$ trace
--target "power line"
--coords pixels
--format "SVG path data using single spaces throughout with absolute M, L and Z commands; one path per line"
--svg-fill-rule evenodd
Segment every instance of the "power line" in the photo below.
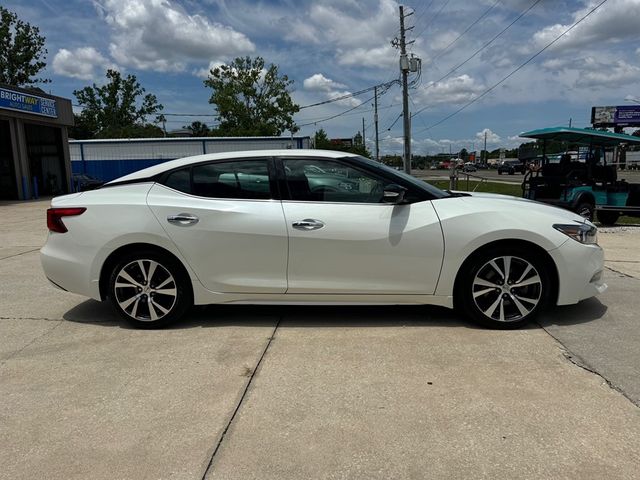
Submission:
M 459 113 L 485 96 L 496 88 L 540 55 L 593 13 L 609 0 L 602 0 L 601 2 L 591 9 L 591 10 L 565 30 L 553 40 L 507 75 L 473 99 L 455 111 L 439 121 L 416 133 L 423 133 L 443 123 Z
M 431 0 L 429 3 L 422 12 L 423 13 L 419 14 L 415 20 L 416 24 L 428 11 L 432 4 L 433 4 L 434 0 Z
M 302 127 L 312 125 L 314 125 L 318 123 L 322 123 L 347 114 L 350 112 L 359 108 L 374 100 L 375 96 L 373 96 L 368 99 L 363 101 L 361 104 L 357 105 L 337 114 L 324 118 L 313 121 L 307 123 L 296 125 L 298 127 Z M 379 94 L 378 92 L 378 97 L 384 95 L 396 82 L 394 81 L 383 84 L 384 88 Z
M 403 114 L 402 110 L 395 119 L 387 129 L 387 131 L 390 131 L 400 118 L 402 118 Z
M 181 113 L 167 113 L 160 111 L 156 114 L 160 115 L 164 115 L 165 117 L 169 116 L 190 117 L 216 117 L 219 115 L 215 114 L 209 114 Z M 76 104 L 72 104 L 73 107 L 76 107 L 84 109 L 85 107 L 82 105 Z
M 312 125 L 314 125 L 318 123 L 322 123 L 344 115 L 362 106 L 370 101 L 374 99 L 374 97 L 372 97 L 360 104 L 342 112 L 328 117 L 307 123 L 296 125 L 298 127 L 302 127 Z
M 160 112 L 159 114 L 166 116 L 170 116 L 191 117 L 216 117 L 219 115 L 215 114 L 195 114 L 175 113 L 164 113 Z
M 300 110 L 330 103 L 354 97 L 368 92 L 373 90 L 378 87 L 385 88 L 389 87 L 399 81 L 396 79 L 386 82 L 363 89 L 359 91 L 332 98 L 327 100 L 299 107 Z
M 483 14 L 470 24 L 467 28 L 445 47 L 433 58 L 430 60 L 429 64 L 433 63 L 439 58 L 454 44 L 474 27 L 478 23 L 493 10 L 493 8 L 502 0 L 497 0 L 486 10 L 485 10 Z
M 368 109 L 353 113 L 344 114 L 344 116 L 361 115 L 359 114 L 370 112 L 375 110 L 372 108 L 368 108 Z M 316 122 L 321 121 L 323 117 L 315 118 L 298 119 L 298 121 L 305 122 Z M 383 110 L 395 107 L 401 105 L 401 103 L 397 103 L 384 106 L 379 106 L 377 110 Z
M 490 45 L 532 9 L 543 0 L 536 0 L 525 10 L 521 13 L 506 27 L 478 49 L 472 55 L 435 81 L 426 85 L 425 89 L 431 88 L 449 76 L 476 56 L 483 50 Z M 413 116 L 417 115 L 429 107 L 427 105 L 413 114 Z
M 360 90 L 356 92 L 350 93 L 312 104 L 300 106 L 300 110 L 313 107 L 327 104 L 342 100 L 348 99 L 371 91 L 378 87 L 386 89 L 390 88 L 394 83 L 399 83 L 399 79 L 395 79 Z M 158 115 L 163 115 L 166 117 L 170 116 L 187 117 L 218 117 L 218 114 L 183 113 L 171 113 L 159 112 Z M 74 107 L 85 108 L 81 105 L 73 104 Z
M 438 17 L 442 11 L 448 4 L 451 0 L 446 0 L 441 7 L 437 12 L 430 20 L 420 32 L 416 34 L 414 38 L 417 38 L 428 29 L 428 27 L 432 25 Z

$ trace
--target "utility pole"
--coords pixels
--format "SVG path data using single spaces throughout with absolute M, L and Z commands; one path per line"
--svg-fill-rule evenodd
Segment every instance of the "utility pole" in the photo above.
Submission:
M 484 165 L 487 165 L 488 161 L 487 149 L 486 145 L 487 139 L 487 133 L 485 129 L 484 136 L 484 161 Z
M 374 88 L 374 113 L 375 135 L 375 160 L 379 162 L 380 161 L 379 154 L 379 144 L 378 121 L 378 116 L 377 93 L 377 85 Z
M 366 149 L 366 140 L 365 131 L 365 119 L 366 118 L 362 117 L 362 144 L 365 149 Z
M 404 144 L 404 172 L 411 174 L 411 143 L 410 120 L 408 92 L 408 83 L 409 61 L 406 51 L 405 27 L 404 20 L 405 18 L 403 5 L 399 5 L 400 21 L 400 66 L 402 77 L 403 116 Z

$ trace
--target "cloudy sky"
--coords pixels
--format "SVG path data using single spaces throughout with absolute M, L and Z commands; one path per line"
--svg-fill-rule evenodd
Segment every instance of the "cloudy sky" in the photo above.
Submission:
M 45 87 L 58 95 L 72 98 L 72 90 L 103 80 L 105 68 L 114 67 L 137 76 L 147 91 L 156 94 L 168 113 L 213 113 L 208 101 L 210 91 L 201 84 L 209 68 L 241 55 L 262 56 L 294 80 L 293 99 L 303 106 L 398 78 L 398 53 L 389 42 L 399 34 L 398 2 L 391 0 L 265 0 L 4 0 L 3 5 L 40 29 L 47 39 L 48 65 L 46 74 L 53 82 Z M 488 149 L 519 144 L 517 134 L 530 129 L 558 125 L 589 126 L 591 105 L 626 105 L 629 97 L 640 97 L 640 0 L 610 0 L 554 45 L 478 101 L 440 124 L 442 120 L 485 92 L 549 43 L 603 0 L 570 1 L 566 0 L 417 0 L 404 6 L 408 16 L 410 51 L 422 59 L 422 73 L 410 91 L 410 110 L 421 113 L 413 116 L 414 152 L 420 154 L 479 147 L 487 131 Z M 367 142 L 373 138 L 372 94 L 368 94 L 300 111 L 295 118 L 305 136 L 322 127 L 333 137 L 350 137 L 361 129 L 364 116 Z M 398 152 L 401 147 L 402 121 L 392 124 L 401 112 L 400 88 L 395 85 L 379 98 L 381 153 Z M 198 118 L 171 118 L 167 128 L 178 128 Z M 359 106 L 333 119 L 323 120 Z M 201 117 L 211 125 L 215 118 Z

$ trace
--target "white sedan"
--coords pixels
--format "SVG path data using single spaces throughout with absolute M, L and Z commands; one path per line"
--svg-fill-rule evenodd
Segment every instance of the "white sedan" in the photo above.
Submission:
M 40 254 L 46 277 L 57 287 L 100 300 L 108 299 L 126 320 L 139 327 L 157 327 L 179 319 L 194 304 L 233 303 L 330 304 L 432 304 L 458 309 L 476 322 L 495 328 L 514 328 L 524 324 L 546 306 L 573 304 L 602 292 L 603 250 L 597 245 L 596 226 L 573 212 L 509 196 L 446 192 L 396 170 L 356 155 L 320 150 L 278 150 L 204 155 L 169 161 L 117 179 L 96 190 L 56 197 L 47 213 L 48 239 Z

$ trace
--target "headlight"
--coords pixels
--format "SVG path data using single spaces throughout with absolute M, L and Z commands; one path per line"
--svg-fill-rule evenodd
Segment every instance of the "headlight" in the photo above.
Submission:
M 578 223 L 574 224 L 554 224 L 553 227 L 557 230 L 577 241 L 584 244 L 597 244 L 597 228 L 592 225 L 584 223 Z

